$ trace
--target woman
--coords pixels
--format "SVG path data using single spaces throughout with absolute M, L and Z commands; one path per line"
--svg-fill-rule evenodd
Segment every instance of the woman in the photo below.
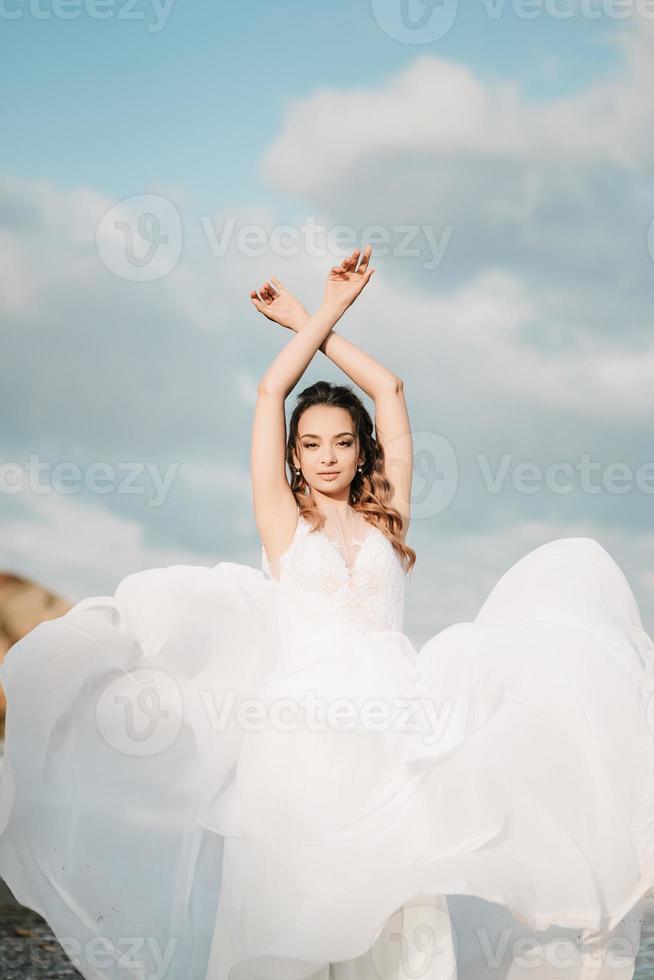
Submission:
M 330 271 L 321 308 L 311 317 L 276 279 L 251 298 L 258 310 L 295 333 L 260 382 L 252 439 L 254 512 L 263 545 L 262 571 L 234 563 L 152 569 L 125 577 L 113 596 L 84 599 L 63 617 L 40 625 L 10 650 L 0 671 L 8 702 L 4 774 L 0 794 L 0 872 L 20 902 L 43 914 L 84 977 L 106 980 L 129 976 L 217 980 L 401 980 L 456 980 L 458 955 L 447 895 L 479 896 L 534 930 L 575 929 L 582 943 L 566 973 L 558 956 L 530 976 L 599 978 L 612 938 L 654 887 L 654 760 L 650 700 L 654 687 L 654 650 L 626 578 L 594 538 L 559 538 L 529 552 L 500 578 L 473 622 L 452 624 L 416 651 L 403 631 L 405 581 L 416 554 L 406 543 L 412 470 L 410 429 L 401 380 L 331 330 L 371 278 L 369 246 Z M 375 401 L 375 424 L 352 389 L 319 382 L 302 391 L 285 433 L 284 402 L 319 348 Z M 633 946 L 619 968 L 600 977 L 631 978 L 637 949 Z
M 260 300 L 255 291 L 251 295 L 253 304 L 265 315 L 299 334 L 274 361 L 259 384 L 252 439 L 252 475 L 255 517 L 264 548 L 274 566 L 291 541 L 296 528 L 298 504 L 304 517 L 311 517 L 312 526 L 323 528 L 326 523 L 346 555 L 347 565 L 353 565 L 352 535 L 367 534 L 369 522 L 384 529 L 400 556 L 407 558 L 409 569 L 415 561 L 415 552 L 405 545 L 409 522 L 409 504 L 413 463 L 410 427 L 401 379 L 331 330 L 374 273 L 369 267 L 371 250 L 368 246 L 357 269 L 358 251 L 329 272 L 321 308 L 313 318 L 273 276 L 276 289 L 263 285 Z M 287 448 L 284 409 L 285 399 L 303 374 L 319 347 L 375 402 L 375 435 L 370 417 L 355 394 L 346 388 L 334 389 L 323 383 L 303 392 L 292 416 Z M 293 474 L 290 486 L 287 478 L 286 463 Z M 394 476 L 392 485 L 386 471 Z

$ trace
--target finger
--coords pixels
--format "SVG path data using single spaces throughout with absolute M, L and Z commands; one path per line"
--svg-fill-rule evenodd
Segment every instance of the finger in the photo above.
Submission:
M 357 271 L 363 274 L 367 272 L 372 250 L 371 246 L 368 244 L 364 250 L 362 254 L 360 262 Z
M 357 247 L 351 255 L 347 257 L 342 261 L 341 266 L 348 271 L 356 270 L 356 265 L 358 257 L 360 251 Z
M 368 266 L 372 252 L 372 248 L 369 243 L 365 248 L 357 271 L 361 273 L 367 272 Z
M 284 285 L 278 278 L 273 276 L 270 281 L 273 283 L 278 292 L 282 293 L 281 292 L 287 288 Z
M 266 304 L 259 294 L 255 290 L 250 294 L 252 301 L 256 304 L 258 304 L 257 308 L 259 309 L 263 307 L 264 309 Z

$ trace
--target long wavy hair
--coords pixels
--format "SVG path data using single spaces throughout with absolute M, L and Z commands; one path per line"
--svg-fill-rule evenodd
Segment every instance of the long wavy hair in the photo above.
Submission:
M 351 506 L 386 536 L 401 559 L 407 573 L 412 570 L 416 561 L 416 552 L 402 541 L 400 535 L 403 525 L 402 515 L 390 505 L 393 489 L 385 471 L 385 460 L 383 448 L 373 433 L 373 421 L 363 403 L 349 386 L 332 384 L 326 381 L 318 381 L 300 392 L 290 419 L 286 450 L 286 461 L 292 474 L 291 487 L 302 515 L 316 531 L 322 529 L 326 518 L 320 511 L 301 472 L 297 473 L 293 461 L 293 453 L 301 457 L 298 433 L 299 421 L 305 411 L 315 405 L 326 405 L 346 409 L 350 415 L 363 461 L 350 486 Z

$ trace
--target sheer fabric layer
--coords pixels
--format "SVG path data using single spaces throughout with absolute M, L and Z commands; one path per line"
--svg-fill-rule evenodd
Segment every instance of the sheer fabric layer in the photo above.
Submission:
M 362 545 L 349 591 L 333 545 L 299 523 L 280 582 L 247 565 L 222 562 L 211 568 L 180 565 L 134 573 L 121 581 L 114 595 L 85 599 L 63 617 L 41 625 L 12 647 L 0 669 L 8 704 L 4 770 L 0 793 L 0 871 L 19 901 L 44 915 L 85 978 L 151 980 L 153 976 L 223 980 L 321 980 L 360 980 L 374 967 L 385 980 L 405 979 L 409 966 L 398 957 L 404 939 L 419 955 L 422 936 L 438 937 L 428 980 L 454 980 L 458 960 L 464 960 L 449 899 L 467 897 L 492 903 L 528 929 L 570 928 L 589 947 L 601 948 L 654 887 L 654 748 L 651 728 L 654 650 L 623 572 L 596 540 L 587 538 L 556 539 L 528 553 L 501 577 L 473 621 L 452 624 L 416 650 L 401 629 L 403 574 L 389 541 L 376 533 Z M 348 710 L 320 715 L 338 701 Z M 566 980 L 591 974 L 560 973 Z

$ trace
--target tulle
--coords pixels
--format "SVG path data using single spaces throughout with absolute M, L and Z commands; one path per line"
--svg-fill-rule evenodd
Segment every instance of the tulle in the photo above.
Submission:
M 427 929 L 435 951 L 423 980 L 456 980 L 457 944 L 446 896 L 475 896 L 497 904 L 531 929 L 575 928 L 585 944 L 602 943 L 654 888 L 654 644 L 643 628 L 636 602 L 622 571 L 594 538 L 564 538 L 532 550 L 501 577 L 473 622 L 453 624 L 416 649 L 400 630 L 366 633 L 321 597 L 269 579 L 247 565 L 223 562 L 212 568 L 179 565 L 136 573 L 123 579 L 113 596 L 85 599 L 59 619 L 43 623 L 11 648 L 0 670 L 8 703 L 4 770 L 0 793 L 0 872 L 19 901 L 43 915 L 83 976 L 95 980 L 160 977 L 209 980 L 339 980 L 405 977 L 398 935 L 419 944 Z

